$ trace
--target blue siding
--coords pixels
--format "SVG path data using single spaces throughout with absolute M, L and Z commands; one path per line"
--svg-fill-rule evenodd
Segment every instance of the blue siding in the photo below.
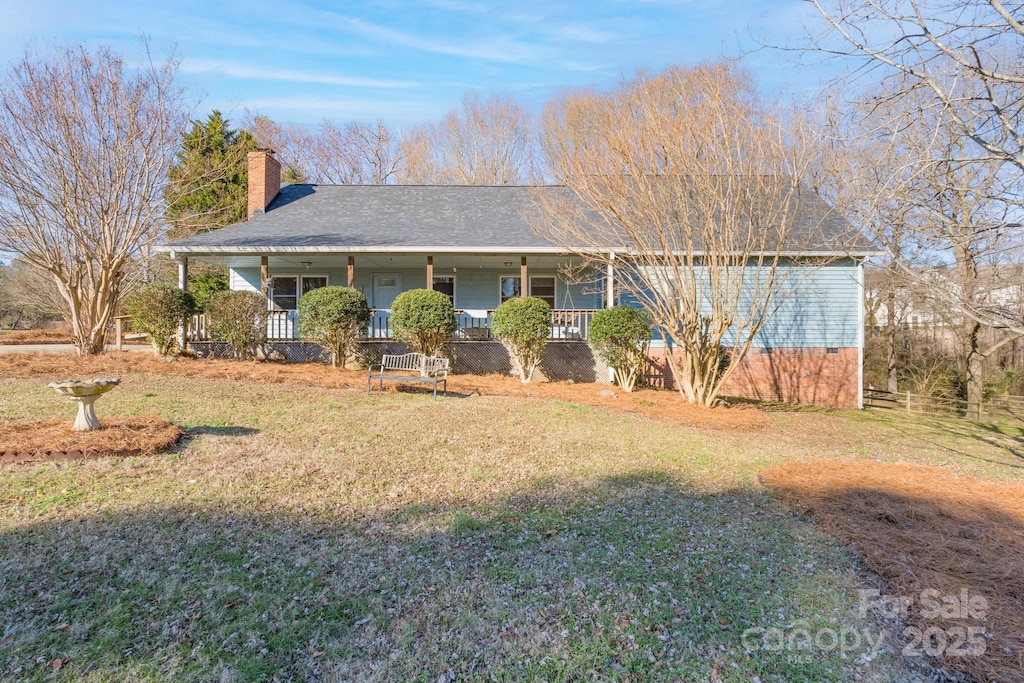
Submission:
M 754 340 L 753 347 L 760 348 L 855 347 L 860 345 L 859 314 L 861 303 L 858 285 L 858 265 L 848 262 L 841 262 L 824 266 L 809 273 L 793 274 L 787 284 L 793 287 L 793 293 L 783 299 L 775 313 Z
M 859 315 L 861 303 L 858 282 L 859 267 L 853 260 L 845 260 L 822 266 L 792 266 L 781 288 L 774 313 L 752 342 L 752 348 L 789 348 L 856 347 L 860 345 Z M 621 304 L 638 305 L 633 297 L 623 293 L 620 297 Z M 658 334 L 652 346 L 664 346 L 664 340 Z M 735 337 L 727 335 L 725 341 L 727 345 L 733 343 Z
M 257 292 L 261 291 L 260 268 L 250 268 L 248 269 L 231 269 L 229 272 L 229 287 L 233 290 L 244 290 Z

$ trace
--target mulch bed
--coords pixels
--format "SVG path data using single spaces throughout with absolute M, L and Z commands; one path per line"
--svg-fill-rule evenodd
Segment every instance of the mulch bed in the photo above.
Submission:
M 331 388 L 343 388 L 366 391 L 366 370 L 333 368 L 319 363 L 240 362 L 223 359 L 197 359 L 181 357 L 169 360 L 142 353 L 113 353 L 81 358 L 68 354 L 21 353 L 0 355 L 0 376 L 40 376 L 50 380 L 60 377 L 95 377 L 134 373 L 168 375 L 252 381 L 262 383 L 290 383 Z M 537 381 L 525 385 L 515 378 L 496 374 L 486 375 L 450 375 L 448 385 L 449 392 L 464 396 L 507 396 L 548 398 L 642 414 L 655 419 L 710 429 L 747 432 L 762 430 L 772 425 L 772 418 L 756 406 L 744 404 L 708 409 L 691 406 L 676 391 L 643 389 L 630 393 L 604 384 Z M 412 386 L 389 382 L 385 391 L 426 391 L 422 385 Z
M 833 536 L 853 545 L 869 566 L 885 580 L 892 595 L 914 598 L 905 621 L 922 632 L 933 628 L 932 650 L 937 649 L 942 637 L 957 628 L 980 625 L 989 633 L 984 654 L 950 654 L 948 647 L 941 658 L 947 669 L 964 671 L 981 681 L 1024 681 L 1024 485 L 1014 482 L 983 481 L 939 467 L 907 464 L 821 461 L 781 465 L 759 473 L 762 483 L 778 492 L 781 497 Z M 921 591 L 935 589 L 940 603 L 947 597 L 961 598 L 965 588 L 971 596 L 983 596 L 987 603 L 986 617 L 980 620 L 962 611 L 953 619 L 949 614 L 928 615 L 929 605 L 921 603 Z
M 71 420 L 0 424 L 0 463 L 58 461 L 110 456 L 149 455 L 164 451 L 177 443 L 185 433 L 175 425 L 157 416 L 138 416 L 125 419 L 104 418 L 99 429 L 81 432 L 71 431 Z

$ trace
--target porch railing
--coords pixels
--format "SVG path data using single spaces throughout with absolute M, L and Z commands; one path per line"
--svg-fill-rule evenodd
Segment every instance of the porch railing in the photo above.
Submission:
M 590 320 L 597 309 L 577 310 L 556 309 L 552 311 L 548 338 L 555 341 L 567 340 L 588 340 Z M 494 309 L 466 309 L 455 312 L 457 327 L 453 338 L 460 341 L 492 340 L 491 326 Z M 267 334 L 270 341 L 298 340 L 298 316 L 296 310 L 268 311 Z M 371 319 L 364 338 L 370 340 L 393 340 L 389 309 L 371 309 Z M 205 314 L 196 314 L 192 319 L 189 328 L 189 338 L 194 341 L 210 341 L 210 336 Z

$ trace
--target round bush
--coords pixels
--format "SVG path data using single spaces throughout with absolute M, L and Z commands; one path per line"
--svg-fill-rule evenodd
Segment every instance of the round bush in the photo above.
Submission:
M 265 298 L 258 293 L 247 291 L 222 291 L 211 296 L 206 311 L 211 338 L 229 343 L 236 358 L 244 360 L 260 345 L 266 342 L 267 334 L 267 303 Z
M 435 290 L 415 289 L 403 292 L 396 297 L 392 305 L 390 322 L 395 339 L 409 345 L 414 351 L 430 356 L 437 356 L 443 344 L 450 340 L 457 326 L 451 299 L 443 293 Z
M 344 367 L 357 339 L 361 337 L 370 320 L 371 315 L 365 295 L 354 288 L 337 286 L 331 286 L 315 289 L 303 295 L 299 302 L 299 330 L 302 337 L 311 339 L 324 344 L 330 349 L 332 356 L 332 365 Z
M 195 310 L 195 301 L 190 293 L 173 287 L 162 285 L 144 285 L 126 294 L 121 306 L 126 314 L 132 317 L 132 330 L 147 334 L 153 346 L 155 355 L 169 355 L 174 349 L 177 343 L 176 335 L 178 328 L 186 323 Z
M 646 351 L 652 335 L 650 319 L 646 312 L 632 307 L 620 305 L 598 311 L 592 317 L 589 328 L 589 340 L 598 355 L 607 365 L 615 370 L 615 378 L 618 384 L 630 393 L 643 373 L 646 362 Z
M 543 359 L 543 351 L 549 335 L 551 322 L 551 309 L 546 301 L 532 297 L 520 297 L 507 300 L 495 310 L 492 319 L 492 332 L 507 347 L 514 370 L 519 374 L 522 383 L 530 382 L 534 372 Z

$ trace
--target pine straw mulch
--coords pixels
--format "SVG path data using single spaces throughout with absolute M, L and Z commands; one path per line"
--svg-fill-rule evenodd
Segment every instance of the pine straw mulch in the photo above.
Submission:
M 963 671 L 982 681 L 1024 681 L 1024 483 L 983 481 L 938 467 L 900 463 L 816 461 L 788 463 L 760 472 L 760 480 L 821 527 L 844 542 L 851 543 L 872 569 L 884 579 L 893 595 L 914 599 L 905 621 L 923 632 L 932 626 L 951 636 L 955 627 L 983 626 L 987 633 L 985 654 L 953 656 L 947 651 L 941 659 L 946 667 Z M 922 590 L 936 589 L 940 603 L 945 596 L 962 596 L 961 590 L 984 597 L 988 606 L 986 619 L 929 617 L 927 606 L 919 605 Z M 941 644 L 941 633 L 930 642 L 934 650 Z
M 81 459 L 95 457 L 155 454 L 176 445 L 183 435 L 183 431 L 175 425 L 157 416 L 138 416 L 124 419 L 103 418 L 99 429 L 81 432 L 71 431 L 72 420 L 0 424 L 0 463 L 17 462 L 38 462 Z
M 41 376 L 50 379 L 71 377 L 82 378 L 130 373 L 169 375 L 250 381 L 265 383 L 291 383 L 329 388 L 344 388 L 366 391 L 367 371 L 333 368 L 317 363 L 239 362 L 230 360 L 179 358 L 169 360 L 142 353 L 114 353 L 82 358 L 68 354 L 21 353 L 0 355 L 0 376 Z M 498 374 L 485 375 L 451 375 L 448 382 L 449 392 L 459 396 L 505 396 L 550 398 L 574 403 L 606 407 L 691 426 L 732 431 L 757 431 L 771 426 L 772 419 L 754 405 L 744 404 L 708 409 L 689 406 L 676 391 L 643 389 L 628 394 L 615 387 L 594 383 L 582 383 L 537 381 L 524 385 L 518 379 Z M 421 392 L 433 390 L 422 384 L 412 385 L 390 381 L 385 383 L 385 391 Z
M 66 326 L 61 328 L 45 329 L 17 330 L 0 335 L 0 344 L 15 345 L 48 344 L 69 344 L 73 343 L 71 332 Z

